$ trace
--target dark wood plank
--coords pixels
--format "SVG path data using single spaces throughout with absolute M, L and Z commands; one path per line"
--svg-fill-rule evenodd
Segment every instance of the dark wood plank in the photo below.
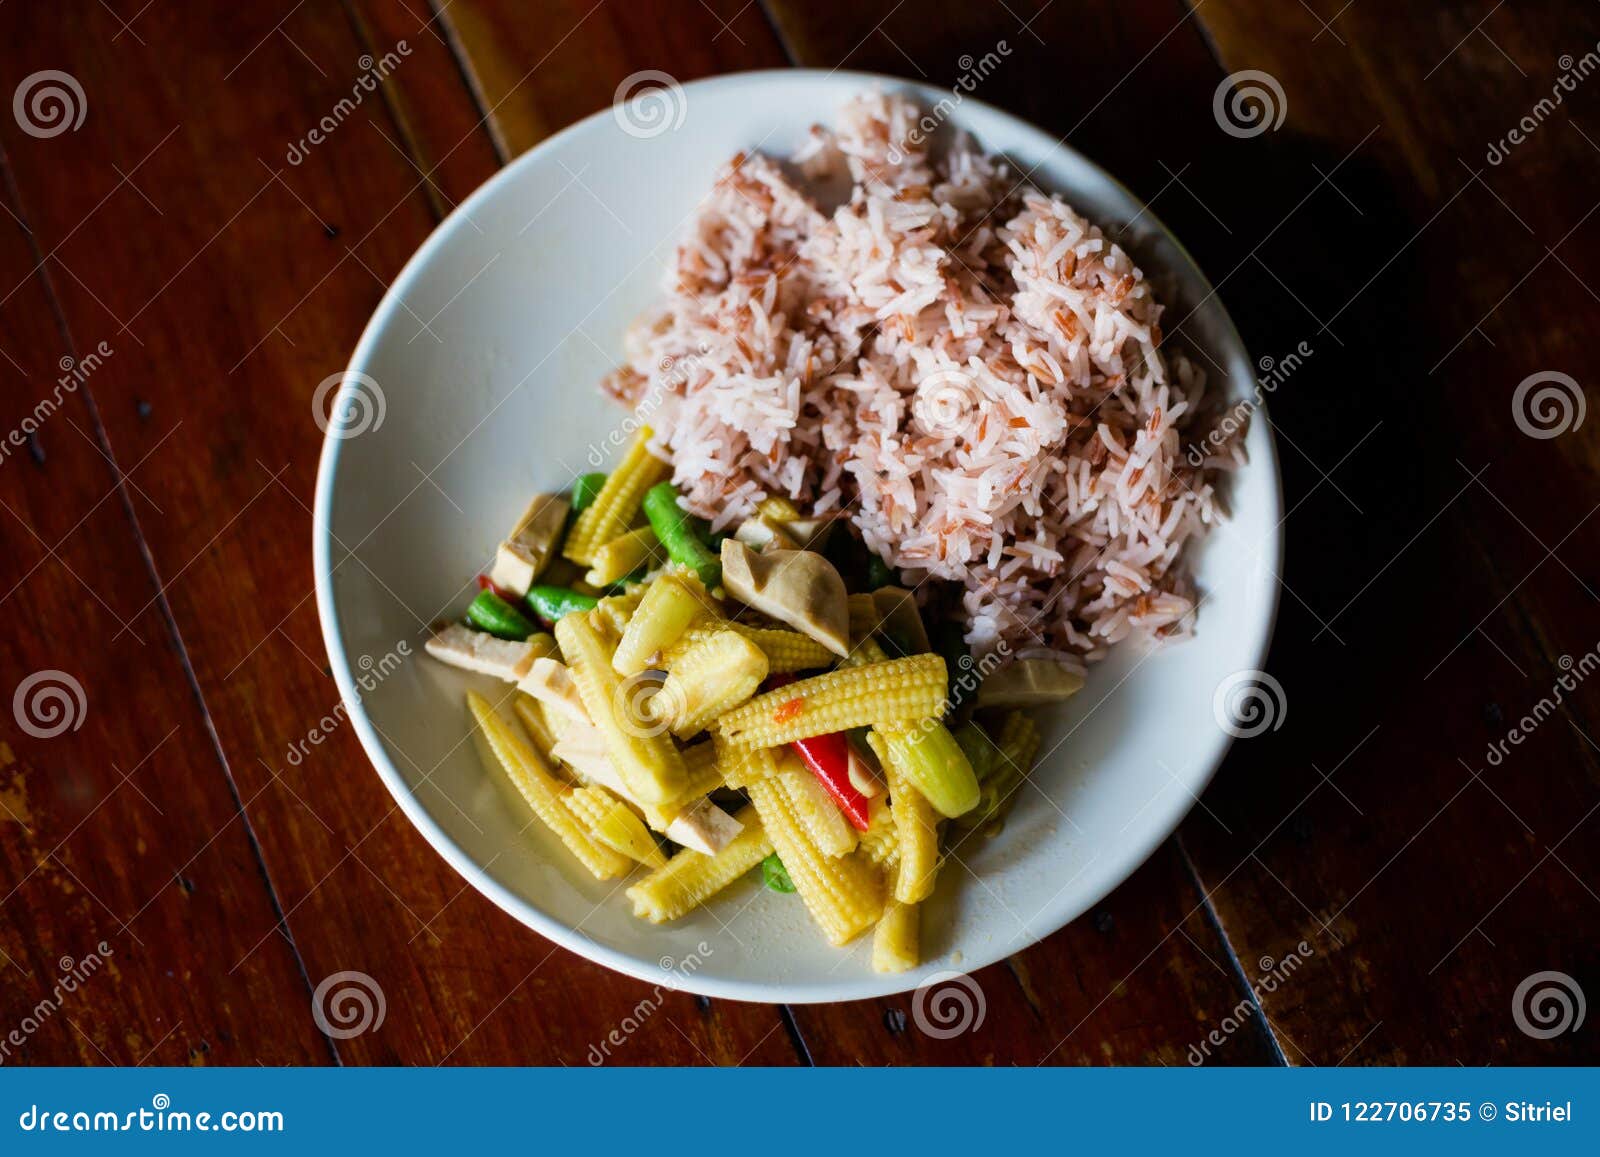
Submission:
M 159 521 L 172 511 L 149 487 L 156 460 L 181 456 L 188 439 L 178 416 L 152 417 L 147 461 L 128 461 L 125 487 L 100 446 L 95 409 L 125 390 L 124 366 L 140 357 L 135 343 L 98 326 L 68 336 L 59 325 L 35 251 L 8 188 L 1 198 L 0 425 L 0 596 L 8 626 L 0 642 L 6 712 L 0 725 L 0 1026 L 0 1058 L 7 1064 L 318 1064 L 333 1059 L 327 1043 L 305 1014 L 311 995 L 290 945 L 277 936 L 233 973 L 215 966 L 243 955 L 276 917 L 268 885 L 178 653 L 130 516 Z M 117 186 L 116 173 L 98 169 L 92 176 L 97 197 Z M 284 1009 L 283 1022 L 262 1035 L 262 1008 Z
M 324 664 L 311 590 L 309 511 L 320 437 L 309 407 L 315 383 L 340 367 L 388 281 L 435 223 L 434 203 L 387 105 L 370 96 L 294 166 L 284 152 L 353 90 L 369 47 L 346 12 L 330 5 L 179 13 L 156 5 L 137 18 L 135 42 L 105 6 L 84 2 L 69 17 L 0 7 L 0 30 L 30 66 L 64 68 L 81 82 L 91 111 L 81 128 L 44 142 L 4 128 L 23 204 L 37 211 L 36 229 L 74 331 L 118 340 L 117 375 L 100 399 L 111 444 L 120 461 L 139 461 L 173 422 L 184 421 L 183 453 L 153 453 L 136 478 L 166 514 L 146 520 L 150 549 L 276 884 L 313 984 L 339 971 L 367 972 L 383 991 L 388 1012 L 382 1028 L 339 1043 L 347 1061 L 584 1063 L 597 1032 L 632 1012 L 651 989 L 559 952 L 472 893 L 399 817 L 348 728 L 338 728 L 299 765 L 286 754 L 338 701 Z M 669 995 L 627 1060 L 791 1062 L 796 1058 L 774 1010 Z M 227 991 L 282 948 L 283 932 L 270 912 L 235 911 L 227 957 L 178 974 L 185 984 Z M 310 1001 L 239 1000 L 237 1007 L 274 1010 L 241 1035 L 241 1059 L 279 1058 L 310 1029 Z M 399 108 L 455 97 L 455 112 L 429 111 L 430 142 L 477 120 L 467 89 L 428 82 L 408 91 Z M 403 62 L 390 77 L 444 64 L 432 50 Z M 115 164 L 139 186 L 95 204 L 116 182 Z M 175 70 L 161 45 L 185 44 L 185 67 Z M 491 155 L 472 141 L 438 159 Z M 455 171 L 453 199 L 471 178 Z
M 877 1000 L 794 1008 L 795 1020 L 817 1064 L 967 1065 L 1188 1064 L 1192 1053 L 1212 1064 L 1266 1064 L 1271 1047 L 1257 1019 L 1244 1010 L 1249 999 L 1238 985 L 1236 969 L 1211 925 L 1176 845 L 1169 843 L 1096 909 L 1066 929 L 1005 962 L 964 977 L 942 980 L 910 994 Z M 1205 1041 L 1207 1031 L 1227 1020 L 1230 1026 L 1215 1043 Z M 962 884 L 953 877 L 941 886 Z
M 1594 13 L 1565 3 L 1344 12 L 1328 25 L 1301 5 L 1210 3 L 1199 12 L 1227 70 L 1263 69 L 1281 85 L 1288 112 L 1281 130 L 1255 138 L 1251 187 L 1275 190 L 1274 204 L 1234 202 L 1239 173 L 1197 162 L 1185 179 L 1248 251 L 1284 222 L 1226 290 L 1261 353 L 1279 356 L 1307 339 L 1317 352 L 1272 399 L 1291 504 L 1284 609 L 1271 666 L 1290 706 L 1281 731 L 1239 744 L 1208 803 L 1229 831 L 1192 816 L 1188 840 L 1242 959 L 1278 954 L 1302 934 L 1319 948 L 1315 962 L 1264 1002 L 1291 1059 L 1317 1063 L 1551 1063 L 1595 1060 L 1592 1034 L 1537 1040 L 1519 1030 L 1511 1007 L 1519 983 L 1539 971 L 1563 971 L 1591 990 L 1600 970 L 1596 947 L 1597 716 L 1595 690 L 1579 685 L 1526 742 L 1491 760 L 1487 749 L 1551 694 L 1567 663 L 1593 651 L 1600 627 L 1593 560 L 1597 433 L 1592 423 L 1549 441 L 1524 436 L 1513 419 L 1513 392 L 1531 373 L 1557 369 L 1589 384 L 1600 368 L 1584 334 L 1598 314 L 1585 274 L 1593 271 L 1596 110 L 1600 93 L 1579 90 L 1500 165 L 1485 154 L 1556 82 L 1560 54 L 1594 47 Z M 1331 20 L 1339 5 L 1311 5 Z
M 769 6 L 779 31 L 800 64 L 898 74 L 954 89 L 975 59 L 994 52 L 1001 62 L 970 94 L 1031 119 L 1093 158 L 1150 198 L 1173 185 L 1170 171 L 1185 163 L 1149 146 L 1150 132 L 1129 132 L 1129 126 L 1160 126 L 1161 138 L 1192 138 L 1211 122 L 1209 99 L 1196 103 L 1192 78 L 1213 76 L 1216 68 L 1198 32 L 1170 2 L 900 6 L 893 3 L 815 4 L 777 0 Z M 1181 856 L 1170 846 L 1093 913 L 1002 967 L 980 974 L 991 1020 L 982 1033 L 942 1041 L 914 1030 L 889 1035 L 871 1005 L 796 1010 L 797 1019 L 814 1054 L 869 1063 L 1186 1063 L 1187 1051 L 1248 998 L 1224 940 L 1211 924 L 1204 898 L 1180 868 Z M 1208 1049 L 1211 1063 L 1276 1063 L 1279 1055 L 1255 1022 Z M 880 1009 L 905 1008 L 905 1001 L 887 1001 Z
M 1523 157 L 1525 179 L 1482 163 L 1483 149 L 1548 88 L 1560 44 L 1558 4 L 1484 25 L 1531 75 L 1527 84 L 1486 35 L 1468 34 L 1483 14 L 1410 13 L 1405 28 L 1350 9 L 1329 30 L 1296 5 L 1203 5 L 1226 70 L 1265 69 L 1282 85 L 1287 115 L 1282 130 L 1238 143 L 1220 133 L 1161 147 L 1190 197 L 1157 206 L 1201 254 L 1257 352 L 1281 358 L 1303 340 L 1316 352 L 1272 398 L 1291 506 L 1283 614 L 1271 663 L 1291 707 L 1281 732 L 1239 745 L 1206 802 L 1227 829 L 1196 813 L 1185 832 L 1246 968 L 1309 935 L 1318 959 L 1265 1002 L 1291 1060 L 1502 1063 L 1592 1056 L 1580 1034 L 1539 1043 L 1518 1031 L 1509 1009 L 1518 982 L 1542 969 L 1594 977 L 1591 813 L 1596 795 L 1591 692 L 1581 690 L 1513 761 L 1488 766 L 1484 748 L 1550 690 L 1561 653 L 1586 654 L 1600 626 L 1581 559 L 1593 553 L 1586 515 L 1596 500 L 1589 429 L 1546 443 L 1518 435 L 1509 406 L 1516 383 L 1542 367 L 1595 376 L 1560 319 L 1592 314 L 1594 299 L 1550 258 L 1550 276 L 1516 284 L 1590 209 L 1596 157 L 1572 126 L 1549 123 Z M 1576 270 L 1593 218 L 1558 248 Z M 1579 93 L 1567 109 L 1581 125 L 1595 101 Z M 1250 182 L 1240 182 L 1242 146 L 1251 151 Z
M 463 98 L 463 86 L 471 81 L 448 24 L 429 0 L 346 0 L 367 55 L 380 63 L 388 54 L 400 58 L 382 91 L 399 133 L 391 134 L 395 150 L 412 162 L 414 180 L 422 183 L 436 215 L 443 216 L 476 188 L 501 161 L 477 101 Z
M 445 9 L 441 22 L 453 29 L 469 63 L 469 69 L 504 156 L 517 155 L 568 124 L 612 104 L 620 88 L 650 82 L 642 73 L 665 74 L 680 83 L 723 72 L 782 66 L 788 63 L 758 4 L 736 0 L 640 0 L 538 0 L 532 4 L 502 0 L 461 0 Z

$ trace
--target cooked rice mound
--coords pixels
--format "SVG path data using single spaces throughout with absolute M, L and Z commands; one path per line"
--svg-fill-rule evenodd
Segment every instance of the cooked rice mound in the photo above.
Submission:
M 1091 662 L 1128 634 L 1178 635 L 1191 627 L 1195 595 L 1180 563 L 1185 544 L 1220 516 L 1211 485 L 1216 471 L 1241 456 L 1231 445 L 1192 467 L 1181 443 L 1204 398 L 1204 372 L 1162 342 L 1161 307 L 1131 258 L 1064 202 L 1016 179 L 1006 164 L 963 137 L 934 156 L 916 126 L 922 110 L 899 97 L 872 92 L 845 106 L 837 133 L 819 128 L 787 167 L 758 155 L 734 157 L 701 204 L 669 274 L 666 298 L 629 331 L 626 363 L 605 385 L 650 424 L 689 507 L 719 529 L 739 522 L 767 495 L 783 495 L 815 513 L 838 512 L 915 587 L 931 577 L 962 584 L 968 641 L 977 651 Z

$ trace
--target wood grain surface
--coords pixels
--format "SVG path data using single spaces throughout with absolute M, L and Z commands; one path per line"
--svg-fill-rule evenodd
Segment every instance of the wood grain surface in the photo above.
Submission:
M 1003 60 L 973 94 L 1031 120 L 1118 175 L 1190 246 L 1265 368 L 1287 495 L 1282 610 L 1268 670 L 1280 689 L 1274 728 L 1239 743 L 1177 836 L 1089 915 L 1011 960 L 975 974 L 984 1023 L 949 1039 L 923 1030 L 910 998 L 785 1009 L 669 993 L 611 1064 L 1173 1064 L 1594 1063 L 1593 1027 L 1540 1040 L 1519 1029 L 1512 1001 L 1525 978 L 1553 971 L 1600 995 L 1600 696 L 1580 679 L 1600 646 L 1600 424 L 1592 418 L 1549 438 L 1517 387 L 1535 374 L 1566 374 L 1584 400 L 1600 370 L 1587 339 L 1600 318 L 1600 82 L 1579 73 L 1600 39 L 1594 6 L 1550 1 L 1400 6 L 1338 0 L 851 0 L 537 0 L 289 0 L 222 6 L 73 1 L 0 7 L 0 95 L 51 69 L 74 77 L 88 113 L 77 128 L 47 136 L 1 116 L 0 427 L 37 432 L 0 448 L 1 691 L 67 713 L 0 716 L 0 1062 L 33 1064 L 591 1063 L 593 1046 L 653 992 L 542 941 L 465 885 L 398 813 L 339 714 L 312 598 L 310 503 L 321 437 L 310 410 L 316 384 L 338 371 L 387 286 L 433 225 L 510 158 L 613 100 L 621 84 L 650 69 L 679 79 L 787 65 L 882 72 L 949 88 L 989 51 Z M 347 1038 L 312 1017 L 314 990 L 345 970 L 374 977 L 386 1000 L 382 1026 Z M 383 61 L 385 78 L 318 144 L 306 134 Z M 1271 125 L 1245 120 L 1229 99 L 1254 85 Z M 47 1002 L 63 975 L 94 974 Z

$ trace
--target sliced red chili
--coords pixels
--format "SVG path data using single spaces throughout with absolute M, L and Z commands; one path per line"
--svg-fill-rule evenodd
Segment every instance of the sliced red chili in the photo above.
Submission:
M 856 788 L 849 775 L 849 743 L 845 732 L 837 732 L 794 741 L 790 746 L 828 792 L 853 827 L 860 831 L 866 831 L 870 824 L 868 799 Z
M 486 574 L 478 574 L 477 579 L 477 584 L 480 590 L 490 590 L 501 598 L 515 605 L 520 605 L 522 601 L 521 597 L 496 583 Z

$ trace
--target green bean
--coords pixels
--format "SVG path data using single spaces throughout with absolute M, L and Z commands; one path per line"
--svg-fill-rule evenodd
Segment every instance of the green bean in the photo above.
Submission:
M 572 489 L 570 507 L 572 513 L 576 514 L 592 505 L 607 477 L 605 473 L 594 472 L 581 475 L 575 480 Z
M 762 861 L 761 868 L 764 884 L 768 889 L 781 893 L 794 893 L 796 888 L 777 853 L 773 853 Z
M 598 602 L 596 598 L 565 587 L 546 585 L 536 585 L 531 587 L 526 597 L 529 608 L 541 619 L 547 622 L 554 623 L 569 613 L 580 611 L 586 612 L 595 608 Z
M 485 632 L 500 638 L 518 641 L 526 640 L 538 628 L 521 611 L 492 591 L 484 590 L 477 595 L 467 609 L 466 618 L 469 624 Z
M 711 553 L 695 525 L 696 520 L 679 506 L 677 493 L 671 482 L 662 482 L 645 493 L 642 505 L 648 521 L 673 562 L 692 568 L 708 589 L 715 587 L 721 580 L 721 566 L 719 558 Z

